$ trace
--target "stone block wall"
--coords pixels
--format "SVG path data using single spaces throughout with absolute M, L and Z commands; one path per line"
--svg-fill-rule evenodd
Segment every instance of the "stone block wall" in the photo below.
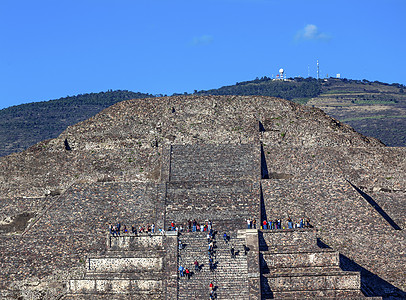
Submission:
M 321 248 L 317 246 L 315 231 L 308 229 L 291 229 L 285 230 L 281 230 L 264 230 L 260 231 L 260 239 L 262 246 L 260 255 L 261 283 L 262 296 L 266 298 L 290 298 L 297 299 L 326 298 L 340 299 L 341 297 L 357 299 L 364 297 L 361 292 L 361 281 L 359 272 L 352 272 L 340 270 L 339 253 L 330 249 Z
M 403 272 L 404 259 L 398 250 L 406 247 L 406 239 L 402 230 L 396 230 L 346 181 L 338 177 L 333 182 L 331 178 L 320 176 L 316 173 L 312 176 L 306 175 L 302 178 L 295 177 L 290 179 L 272 180 L 262 180 L 262 187 L 267 216 L 271 219 L 275 216 L 280 217 L 285 220 L 289 216 L 295 220 L 305 217 L 309 217 L 313 226 L 317 229 L 317 236 L 323 243 L 339 252 L 352 261 L 352 266 L 346 269 L 361 271 L 362 286 L 364 290 L 368 290 L 370 295 L 381 295 L 389 292 L 399 296 L 406 287 L 402 278 Z
M 178 234 L 175 232 L 166 232 L 164 243 L 165 252 L 164 257 L 164 264 L 163 262 L 165 276 L 163 281 L 164 287 L 165 299 L 170 300 L 176 300 L 178 295 L 178 285 L 177 281 L 178 267 Z
M 122 226 L 126 224 L 129 230 L 132 224 L 143 224 L 155 222 L 155 194 L 156 192 L 155 185 L 140 183 L 119 183 L 109 182 L 107 183 L 81 184 L 74 185 L 62 195 L 58 202 L 54 204 L 44 217 L 43 216 L 36 226 L 31 229 L 29 234 L 39 234 L 43 228 L 47 228 L 47 233 L 58 235 L 62 234 L 73 235 L 79 234 L 96 235 L 105 235 L 110 223 L 121 222 Z
M 176 299 L 177 291 L 176 279 L 177 269 L 177 235 L 174 231 L 163 235 L 139 236 L 127 236 L 111 237 L 112 244 L 109 235 L 107 239 L 107 251 L 97 256 L 90 256 L 86 262 L 86 272 L 82 278 L 76 278 L 69 280 L 67 288 L 68 290 L 68 298 L 79 299 L 87 295 L 95 297 L 102 294 L 109 294 L 114 296 L 121 295 L 125 300 L 129 297 L 144 299 L 147 295 L 152 299 Z
M 261 250 L 264 250 L 272 252 L 278 252 L 279 249 L 283 249 L 285 252 L 289 249 L 296 250 L 314 250 L 317 241 L 316 234 L 315 230 L 309 229 L 275 229 L 273 230 L 261 230 L 259 233 L 259 238 L 260 246 Z
M 0 272 L 0 283 L 6 283 L 10 281 L 19 282 L 23 279 L 39 280 L 47 276 L 51 280 L 55 281 L 54 286 L 61 290 L 66 282 L 71 271 L 83 269 L 86 255 L 98 255 L 106 251 L 106 234 L 109 224 L 118 221 L 130 227 L 132 222 L 142 224 L 155 221 L 156 213 L 156 205 L 155 201 L 156 189 L 154 184 L 134 183 L 109 183 L 79 184 L 75 185 L 61 195 L 23 237 L 19 236 L 2 236 L 0 248 L 1 253 L 0 262 L 1 268 L 9 270 L 8 274 Z M 20 269 L 20 265 L 26 265 L 24 269 Z M 38 205 L 42 204 L 39 199 Z
M 360 277 L 358 273 L 350 272 L 343 274 L 340 271 L 340 274 L 313 274 L 305 275 L 301 274 L 297 275 L 290 275 L 275 277 L 268 277 L 267 282 L 271 290 L 275 292 L 294 291 L 324 290 L 360 290 Z
M 258 172 L 258 168 L 257 161 L 255 157 L 254 144 L 248 144 L 206 145 L 197 144 L 193 145 L 173 145 L 171 149 L 170 172 L 169 181 L 209 181 L 232 180 L 238 180 L 254 178 Z
M 158 293 L 162 292 L 162 282 L 155 280 L 118 280 L 110 279 L 112 280 L 102 279 L 84 279 L 82 280 L 70 280 L 68 289 L 71 293 L 82 294 L 91 294 L 96 295 L 100 293 L 113 294 L 137 294 L 141 292 Z
M 113 236 L 109 234 L 107 237 L 107 247 L 111 250 L 119 251 L 123 251 L 145 249 L 156 249 L 154 250 L 162 249 L 163 245 L 163 241 L 164 237 L 160 235 L 154 235 L 148 236 L 150 235 L 135 236 L 131 234 L 126 234 L 128 235 L 122 233 L 120 236 Z
M 285 253 L 281 253 L 263 254 L 263 259 L 260 261 L 264 264 L 260 267 L 272 269 L 285 268 L 292 268 L 315 267 L 324 267 L 339 266 L 339 253 L 330 251 L 318 252 L 305 252 Z
M 132 272 L 160 271 L 162 270 L 163 266 L 163 259 L 158 257 L 107 257 L 103 258 L 88 258 L 88 270 L 92 272 L 120 273 L 121 272 L 127 273 Z
M 406 209 L 403 203 L 406 190 L 406 180 L 403 175 L 406 171 L 406 149 L 381 147 L 372 149 L 351 147 L 296 147 L 264 145 L 264 154 L 269 173 L 282 177 L 299 179 L 310 184 L 316 184 L 320 182 L 329 183 L 334 186 L 337 181 L 347 180 L 371 196 L 378 205 L 383 208 L 398 225 L 401 229 L 406 227 L 406 221 L 404 217 Z M 333 198 L 335 194 L 329 195 L 329 190 L 320 190 L 318 194 L 322 193 Z
M 249 294 L 249 300 L 258 300 L 262 299 L 261 294 L 261 276 L 260 261 L 259 242 L 258 231 L 254 229 L 246 229 L 245 231 L 246 245 L 249 250 L 247 253 L 247 270 Z
M 238 229 L 246 227 L 246 218 L 258 218 L 259 214 L 259 193 L 257 188 L 249 181 L 224 181 L 218 182 L 215 181 L 211 182 L 172 182 L 167 185 L 166 208 L 166 229 L 172 220 L 181 224 L 194 219 L 201 223 L 206 220 L 212 220 L 215 226 L 225 226 L 231 228 Z

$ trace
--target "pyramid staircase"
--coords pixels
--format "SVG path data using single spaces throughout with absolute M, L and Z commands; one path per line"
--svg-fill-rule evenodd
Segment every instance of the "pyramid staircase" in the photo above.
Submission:
M 179 251 L 179 264 L 193 272 L 191 278 L 183 277 L 179 277 L 179 290 L 178 299 L 209 299 L 209 285 L 212 281 L 218 299 L 248 299 L 247 260 L 244 250 L 245 240 L 245 236 L 237 236 L 237 233 L 232 233 L 228 242 L 224 241 L 222 232 L 216 233 L 214 241 L 214 253 L 213 258 L 215 266 L 214 270 L 210 271 L 209 264 L 207 232 L 190 232 L 188 233 L 183 233 L 178 237 L 182 243 L 184 248 Z M 195 272 L 194 265 L 196 259 L 199 263 L 201 271 Z M 231 255 L 230 248 L 234 248 L 235 257 Z

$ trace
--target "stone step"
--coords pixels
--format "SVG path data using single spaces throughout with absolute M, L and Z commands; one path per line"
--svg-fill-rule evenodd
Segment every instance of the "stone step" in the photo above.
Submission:
M 165 256 L 165 251 L 163 250 L 149 249 L 148 250 L 142 249 L 144 250 L 128 251 L 123 251 L 109 250 L 104 253 L 105 254 L 99 255 L 91 255 L 87 256 L 87 259 L 112 258 L 118 258 L 139 257 L 152 257 L 156 258 Z
M 163 285 L 161 280 L 140 280 L 118 279 L 80 279 L 76 280 L 70 280 L 68 288 L 69 292 L 73 294 L 90 294 L 101 293 L 120 294 L 145 292 L 149 292 L 156 293 L 162 291 Z
M 268 299 L 282 299 L 286 300 L 301 299 L 319 299 L 334 300 L 349 299 L 353 300 L 362 299 L 381 299 L 380 297 L 376 298 L 366 298 L 360 290 L 336 290 L 338 289 L 330 290 L 326 290 L 308 291 L 302 290 L 304 291 L 294 291 L 278 292 L 262 293 L 263 298 Z
M 297 274 L 335 274 L 338 272 L 340 273 L 344 271 L 342 271 L 339 266 L 335 266 L 327 267 L 324 266 L 320 267 L 307 267 L 299 268 L 301 267 L 289 268 L 265 269 L 261 269 L 261 273 L 265 275 L 265 274 L 269 274 L 275 276 L 289 276 Z
M 204 247 L 192 249 L 188 249 L 182 250 L 179 252 L 180 256 L 184 256 L 186 254 L 189 256 L 197 255 L 202 256 L 207 256 L 208 258 L 208 247 Z M 222 249 L 218 247 L 214 247 L 213 252 L 215 256 L 230 256 L 231 252 L 231 247 L 226 249 Z M 238 256 L 244 256 L 244 249 L 243 247 L 239 247 L 233 246 L 234 252 L 238 252 Z
M 289 273 L 281 274 L 262 274 L 261 281 L 261 287 L 263 291 L 290 291 L 313 290 L 332 290 L 336 289 L 343 290 L 360 290 L 360 274 L 357 272 L 342 271 L 322 273 L 316 273 L 309 270 L 304 273 L 297 273 L 293 274 Z
M 260 246 L 259 249 L 261 252 L 276 253 L 288 253 L 309 252 L 328 252 L 330 251 L 335 252 L 331 249 L 325 249 L 319 248 L 315 243 L 308 245 L 294 245 L 282 246 L 284 245 L 268 247 L 269 246 Z
M 246 259 L 236 260 L 230 260 L 214 259 L 214 262 L 216 267 L 216 271 L 226 270 L 235 272 L 236 271 L 243 272 L 247 273 L 247 261 Z M 194 270 L 194 260 L 181 260 L 183 261 L 179 261 L 179 265 L 184 266 L 182 267 L 187 268 L 191 271 Z M 199 265 L 201 266 L 201 270 L 209 270 L 209 263 L 208 259 L 206 260 L 200 260 Z
M 98 272 L 115 273 L 126 272 L 149 271 L 163 270 L 163 258 L 157 257 L 104 257 L 102 258 L 89 258 L 87 262 L 87 267 L 90 272 Z
M 261 267 L 266 269 L 285 268 L 305 267 L 326 266 L 339 266 L 339 253 L 330 251 L 320 251 L 318 252 L 310 252 L 288 253 L 262 253 L 260 257 Z
M 192 238 L 186 237 L 182 235 L 178 239 L 185 245 L 184 249 L 186 249 L 188 246 L 191 247 L 195 246 L 197 248 L 202 248 L 200 247 L 207 248 L 208 246 L 208 241 L 206 237 L 196 237 Z M 213 241 L 217 248 L 228 248 L 231 246 L 240 246 L 242 247 L 245 243 L 245 239 L 241 238 L 230 238 L 230 239 L 227 243 L 222 239 L 224 238 L 217 238 Z
M 116 273 L 94 272 L 87 272 L 84 279 L 98 279 L 115 280 L 119 279 L 138 280 L 162 280 L 164 276 L 165 275 L 161 272 L 141 271 L 133 271 L 129 272 Z
M 155 292 L 134 292 L 130 294 L 122 294 L 122 293 L 117 295 L 109 293 L 100 294 L 102 293 L 94 294 L 69 294 L 65 295 L 62 299 L 71 300 L 92 300 L 96 299 L 101 300 L 131 300 L 135 299 L 140 300 L 160 300 L 164 298 L 163 293 Z
M 199 273 L 192 273 L 190 279 L 191 277 L 190 281 L 194 281 L 199 282 L 195 285 L 200 285 L 201 283 L 206 281 L 209 278 L 216 281 L 223 282 L 226 280 L 233 282 L 231 283 L 238 282 L 240 283 L 243 282 L 247 283 L 247 274 L 241 273 L 237 273 L 234 275 L 228 275 L 221 272 L 218 272 L 202 271 Z M 186 276 L 184 277 L 178 279 L 187 281 Z
M 239 229 L 238 231 L 237 229 L 237 234 L 236 238 L 238 239 L 242 239 L 245 243 L 247 229 Z
M 139 251 L 143 249 L 147 250 L 156 249 L 163 249 L 163 242 L 164 236 L 160 234 L 143 235 L 121 234 L 120 236 L 116 236 L 108 235 L 107 240 L 108 250 L 127 251 Z
M 171 220 L 175 220 L 178 225 L 182 224 L 183 228 L 187 228 L 187 221 L 192 218 L 196 218 L 199 220 L 212 219 L 214 229 L 220 232 L 225 232 L 235 231 L 244 228 L 246 218 L 254 214 L 254 208 L 250 208 L 252 205 L 248 199 L 253 197 L 250 195 L 244 200 L 239 201 L 234 209 L 229 209 L 227 205 L 223 200 L 215 201 L 205 204 L 194 205 L 174 203 L 174 206 L 166 211 L 167 217 L 167 222 L 164 229 L 168 230 Z M 171 199 L 166 201 L 172 201 Z M 184 233 L 187 230 L 183 230 Z M 182 218 L 178 217 L 182 216 Z
M 216 299 L 221 300 L 221 299 L 228 300 L 232 299 L 235 300 L 242 300 L 249 299 L 249 295 L 248 291 L 245 291 L 241 289 L 233 291 L 222 291 L 218 290 L 215 292 L 216 298 Z M 178 299 L 181 300 L 201 299 L 204 300 L 209 299 L 209 292 L 206 288 L 202 290 L 188 290 L 187 292 L 181 293 L 179 294 Z
M 224 242 L 224 240 L 222 239 L 217 239 L 212 242 L 219 247 L 220 244 L 222 248 L 228 248 L 231 246 L 240 246 L 242 247 L 245 242 L 245 239 L 241 239 L 231 238 L 228 243 Z M 199 247 L 203 247 L 207 248 L 208 246 L 208 242 L 207 238 L 194 239 L 190 239 L 180 238 L 179 240 L 186 246 L 193 246 L 195 245 Z
M 208 287 L 210 282 L 214 282 L 215 287 L 215 291 L 218 299 L 248 299 L 248 280 L 230 280 L 230 278 L 214 278 L 214 280 L 201 280 L 197 281 L 182 279 L 179 282 L 179 299 L 192 299 L 189 297 L 196 297 L 199 299 L 208 299 L 209 293 Z
M 179 264 L 194 272 L 194 261 L 197 260 L 202 267 L 200 272 L 193 273 L 190 280 L 183 278 L 179 279 L 179 299 L 208 299 L 209 295 L 208 287 L 210 282 L 215 282 L 217 286 L 216 294 L 218 299 L 248 299 L 248 284 L 247 261 L 247 256 L 243 255 L 243 244 L 246 242 L 244 237 L 237 238 L 237 232 L 227 232 L 231 237 L 227 244 L 223 239 L 223 232 L 219 231 L 215 238 L 214 260 L 216 267 L 212 273 L 209 269 L 207 233 L 200 233 L 197 235 L 193 233 L 182 234 L 179 238 L 185 245 L 185 248 L 179 251 Z M 230 247 L 234 247 L 235 251 L 241 253 L 234 258 L 231 258 Z
M 257 147 L 251 144 L 244 144 L 208 145 L 172 145 L 171 162 L 170 166 L 171 172 L 170 181 L 177 181 L 192 180 L 197 181 L 212 180 L 226 180 L 231 179 L 236 180 L 243 178 L 252 177 L 257 167 L 255 162 L 252 158 L 252 154 Z
M 266 251 L 270 251 L 272 249 L 291 249 L 295 251 L 295 249 L 299 250 L 300 249 L 304 250 L 309 248 L 311 249 L 317 247 L 317 241 L 316 230 L 307 228 L 303 228 L 301 229 L 285 229 L 263 230 L 259 230 L 259 240 L 260 250 Z
M 234 181 L 226 180 L 198 181 L 188 180 L 182 181 L 168 182 L 167 186 L 169 190 L 175 193 L 181 193 L 185 190 L 190 190 L 194 192 L 206 192 L 206 195 L 210 195 L 227 194 L 234 191 L 245 191 L 249 192 L 252 188 L 252 180 L 240 180 L 232 180 Z

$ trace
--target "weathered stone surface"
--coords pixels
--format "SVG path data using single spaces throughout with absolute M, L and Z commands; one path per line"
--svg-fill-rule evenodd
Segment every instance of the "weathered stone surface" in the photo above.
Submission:
M 70 280 L 69 285 L 69 291 L 73 293 L 84 294 L 95 294 L 99 293 L 116 294 L 129 294 L 133 292 L 152 291 L 156 292 L 162 289 L 162 282 L 158 281 L 150 280 L 111 280 L 90 279 L 86 280 Z
M 163 236 L 155 235 L 151 236 L 147 235 L 141 235 L 139 236 L 131 234 L 125 235 L 127 234 L 122 234 L 118 236 L 107 235 L 108 243 L 108 247 L 112 250 L 132 250 L 141 248 L 158 249 L 163 248 L 163 242 L 164 238 Z
M 139 258 L 135 257 L 121 258 L 114 257 L 112 258 L 89 258 L 89 270 L 93 272 L 133 272 L 141 270 L 151 271 L 154 270 L 158 271 L 163 269 L 162 258 L 140 257 Z
M 402 148 L 386 148 L 377 140 L 360 135 L 346 125 L 338 123 L 319 110 L 275 98 L 226 96 L 186 96 L 125 101 L 109 108 L 92 118 L 69 128 L 56 139 L 42 142 L 21 153 L 0 158 L 0 289 L 3 297 L 35 299 L 47 298 L 92 299 L 92 294 L 67 295 L 71 281 L 80 290 L 97 293 L 99 299 L 176 299 L 194 296 L 199 299 L 208 299 L 208 280 L 215 282 L 219 299 L 258 299 L 262 296 L 278 298 L 360 298 L 364 296 L 405 297 L 405 222 L 406 150 Z M 219 269 L 207 277 L 197 275 L 189 281 L 179 281 L 177 270 L 180 261 L 208 255 L 203 242 L 189 253 L 178 249 L 178 233 L 167 232 L 163 235 L 122 235 L 118 238 L 106 237 L 109 224 L 119 222 L 128 227 L 155 223 L 156 228 L 166 228 L 173 220 L 179 225 L 196 218 L 200 223 L 210 218 L 218 233 Z M 288 216 L 295 220 L 304 217 L 310 218 L 313 229 L 281 230 L 270 235 L 265 230 L 242 233 L 237 230 L 246 228 L 246 218 L 256 219 L 258 230 L 262 219 L 282 218 L 285 225 Z M 250 247 L 247 254 L 232 260 L 229 254 L 230 249 L 220 238 L 223 232 L 228 232 L 240 253 Z M 24 215 L 33 216 L 18 228 L 1 231 L 11 220 Z M 287 289 L 273 291 L 264 287 L 265 278 Z M 151 260 L 154 270 L 142 266 L 139 259 Z M 64 141 L 67 137 L 72 151 L 65 151 Z M 311 281 L 315 290 L 302 290 Z M 239 275 L 227 278 L 221 271 Z M 259 121 L 264 125 L 259 132 Z M 87 266 L 93 262 L 93 271 Z

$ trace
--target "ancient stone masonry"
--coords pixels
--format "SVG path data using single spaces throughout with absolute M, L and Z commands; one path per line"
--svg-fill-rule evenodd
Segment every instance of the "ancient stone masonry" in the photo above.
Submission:
M 154 207 L 165 207 L 164 230 L 173 222 L 178 226 L 183 225 L 185 232 L 167 231 L 172 239 L 170 248 L 163 249 L 163 240 L 166 236 L 156 235 L 108 237 L 107 252 L 101 256 L 88 258 L 86 264 L 87 270 L 84 278 L 69 280 L 70 296 L 104 293 L 145 296 L 172 299 L 207 298 L 210 281 L 215 287 L 215 293 L 218 299 L 303 298 L 362 298 L 360 272 L 340 270 L 339 252 L 317 246 L 316 230 L 294 229 L 263 230 L 245 229 L 247 219 L 255 218 L 259 221 L 273 215 L 279 215 L 281 210 L 275 203 L 270 202 L 269 190 L 276 194 L 284 184 L 275 181 L 274 187 L 269 189 L 270 181 L 262 181 L 262 193 L 264 209 L 260 208 L 260 191 L 256 175 L 260 166 L 257 159 L 255 169 L 249 161 L 252 145 L 232 146 L 233 152 L 238 154 L 232 162 L 221 154 L 228 155 L 227 147 L 210 145 L 203 151 L 204 146 L 174 146 L 166 153 L 172 156 L 166 160 L 170 165 L 168 182 L 157 185 L 157 189 L 164 188 L 163 192 L 156 193 L 156 204 L 164 200 L 164 205 L 158 204 Z M 186 232 L 187 222 L 195 218 L 202 223 L 212 220 L 215 232 L 214 270 L 209 269 L 207 232 Z M 301 206 L 284 198 L 284 208 L 294 219 L 302 216 Z M 168 269 L 169 273 L 163 272 L 165 255 L 177 253 L 176 265 Z M 232 163 L 242 166 L 241 173 L 248 175 L 244 181 L 229 168 Z M 181 266 L 191 271 L 191 278 L 179 277 L 177 269 Z M 199 271 L 195 271 L 193 263 L 197 260 L 200 264 Z M 354 197 L 357 193 L 347 185 L 346 189 Z M 231 239 L 226 242 L 221 238 L 225 232 Z M 208 170 L 204 168 L 205 161 L 212 161 Z M 329 209 L 328 202 L 319 204 Z M 148 276 L 138 275 L 148 271 Z M 277 199 L 283 198 L 280 194 Z
M 364 297 L 360 289 L 360 276 L 359 272 L 350 272 L 342 271 L 339 266 L 339 256 L 338 252 L 327 249 L 322 249 L 317 246 L 316 234 L 313 230 L 299 229 L 294 230 L 292 229 L 285 230 L 265 230 L 260 232 L 260 248 L 261 252 L 260 256 L 261 266 L 261 287 L 263 298 L 274 298 L 278 299 L 283 298 L 349 298 L 356 299 Z
M 209 266 L 209 259 L 207 251 L 207 244 L 206 233 L 196 233 L 192 232 L 180 234 L 179 238 L 185 246 L 180 252 L 179 261 L 179 265 L 189 269 L 193 272 L 191 279 L 183 278 L 179 279 L 179 299 L 188 299 L 195 297 L 199 299 L 203 299 L 208 298 L 209 292 L 209 284 L 212 282 L 216 289 L 217 299 L 248 299 L 249 297 L 247 266 L 247 257 L 244 253 L 245 237 L 232 236 L 227 244 L 220 235 L 216 238 L 215 259 L 215 267 L 214 271 L 210 271 Z M 200 271 L 194 271 L 194 260 L 200 261 Z M 237 254 L 233 259 L 230 253 L 231 246 Z
M 69 128 L 56 139 L 42 142 L 22 153 L 0 158 L 0 299 L 208 299 L 212 282 L 217 299 L 405 299 L 405 280 L 406 148 L 385 148 L 379 141 L 361 135 L 318 110 L 274 98 L 226 96 L 189 96 L 134 100 L 118 103 L 92 118 Z M 214 233 L 213 270 L 209 268 L 207 232 L 187 230 L 189 220 L 195 220 L 201 224 L 212 221 Z M 129 228 L 155 224 L 155 233 L 122 233 L 116 237 L 109 233 L 109 226 L 118 222 Z M 310 218 L 311 228 L 287 228 L 287 218 L 295 220 Z M 261 229 L 261 223 L 281 219 L 283 229 Z M 180 265 L 192 271 L 190 279 L 178 276 Z M 256 228 L 247 229 L 247 219 L 256 220 Z M 171 223 L 184 231 L 170 231 Z M 69 141 L 70 151 L 65 150 L 64 139 Z M 193 264 L 197 259 L 200 269 L 196 271 Z M 224 232 L 229 238 L 228 242 L 222 239 Z
M 175 271 L 176 265 L 172 263 L 166 260 L 174 253 L 177 253 L 177 236 L 169 234 L 167 235 L 151 235 L 137 236 L 126 234 L 120 236 L 113 236 L 109 235 L 107 238 L 107 252 L 101 256 L 90 256 L 85 260 L 86 272 L 83 279 L 70 279 L 68 286 L 68 294 L 66 298 L 78 299 L 89 297 L 96 297 L 101 294 L 119 295 L 123 299 L 161 299 L 166 298 L 171 299 L 171 291 L 165 288 L 166 285 L 170 286 L 171 279 L 169 275 Z
M 172 146 L 171 152 L 170 181 L 213 181 L 236 180 L 240 180 L 248 178 L 252 179 L 257 171 L 257 164 L 254 157 L 257 146 L 252 145 L 190 145 L 184 146 L 178 145 Z

